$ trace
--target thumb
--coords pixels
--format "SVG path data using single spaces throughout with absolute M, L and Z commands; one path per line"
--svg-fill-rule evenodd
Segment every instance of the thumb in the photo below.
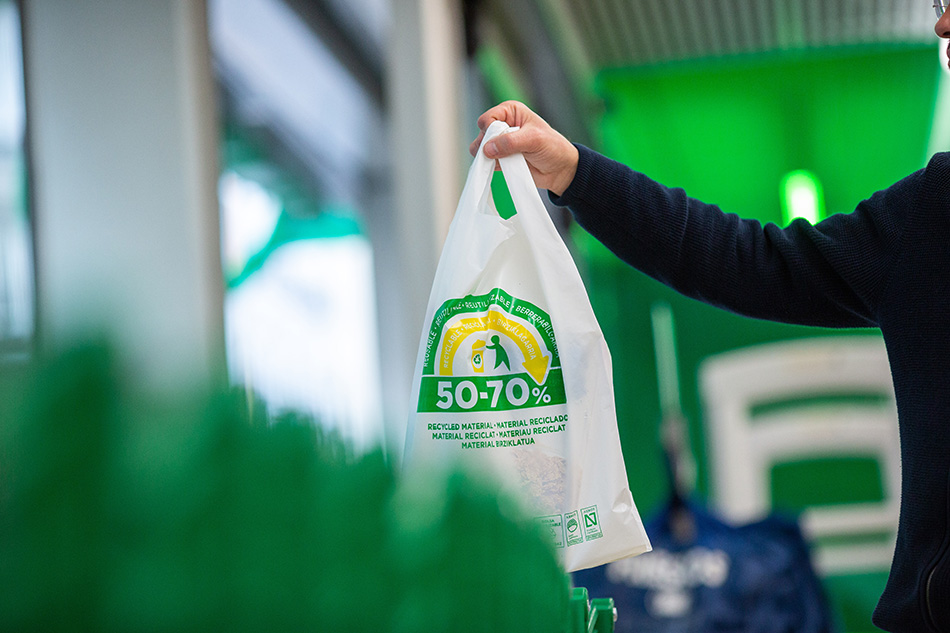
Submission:
M 519 150 L 516 144 L 512 138 L 518 132 L 510 132 L 508 133 L 500 134 L 486 143 L 484 147 L 484 153 L 487 158 L 502 158 L 518 152 Z

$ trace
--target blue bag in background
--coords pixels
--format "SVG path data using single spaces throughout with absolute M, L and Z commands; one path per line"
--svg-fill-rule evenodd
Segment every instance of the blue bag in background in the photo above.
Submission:
M 796 521 L 772 516 L 752 524 L 736 527 L 725 524 L 707 511 L 692 504 L 680 505 L 675 498 L 661 513 L 645 526 L 654 547 L 653 552 L 572 574 L 575 585 L 587 587 L 591 597 L 613 597 L 618 612 L 615 633 L 747 632 L 764 633 L 826 633 L 833 630 L 831 612 L 819 580 L 811 564 L 808 548 Z

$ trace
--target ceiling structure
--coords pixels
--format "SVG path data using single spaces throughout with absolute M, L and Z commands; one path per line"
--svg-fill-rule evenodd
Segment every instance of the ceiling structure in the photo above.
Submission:
M 632 69 L 663 64 L 736 56 L 847 47 L 922 44 L 935 41 L 933 26 L 936 18 L 928 0 L 710 0 L 690 3 L 650 0 L 485 0 L 485 13 L 493 26 L 484 30 L 493 44 L 503 48 L 511 64 L 516 66 L 540 109 L 563 128 L 577 130 L 587 124 L 594 76 L 607 69 Z M 561 72 L 571 85 L 570 95 L 557 85 L 556 72 Z
M 585 2 L 566 0 L 545 0 L 545 10 L 570 21 L 571 29 L 593 68 L 624 67 L 717 56 L 851 45 L 932 41 L 935 15 L 927 0 L 711 0 L 687 3 L 671 2 L 667 0 L 589 0 Z

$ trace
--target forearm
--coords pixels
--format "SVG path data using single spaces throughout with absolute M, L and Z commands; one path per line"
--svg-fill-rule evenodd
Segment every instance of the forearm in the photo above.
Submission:
M 879 279 L 855 280 L 862 262 L 849 261 L 848 231 L 869 234 L 866 245 L 859 234 L 856 239 L 863 256 L 886 257 L 886 243 L 876 243 L 879 226 L 861 226 L 871 221 L 862 214 L 814 227 L 800 221 L 785 229 L 723 213 L 719 208 L 688 197 L 682 190 L 667 188 L 642 175 L 580 146 L 580 159 L 573 183 L 555 203 L 568 205 L 579 223 L 627 263 L 688 296 L 751 317 L 801 324 L 847 327 L 875 326 L 873 294 Z

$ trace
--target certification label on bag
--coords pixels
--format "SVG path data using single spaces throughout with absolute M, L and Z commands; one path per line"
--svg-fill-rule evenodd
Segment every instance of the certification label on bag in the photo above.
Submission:
M 566 403 L 564 384 L 553 328 L 548 314 L 533 304 L 516 298 L 498 287 L 486 294 L 446 301 L 435 314 L 427 336 L 418 404 L 419 413 L 511 411 Z

